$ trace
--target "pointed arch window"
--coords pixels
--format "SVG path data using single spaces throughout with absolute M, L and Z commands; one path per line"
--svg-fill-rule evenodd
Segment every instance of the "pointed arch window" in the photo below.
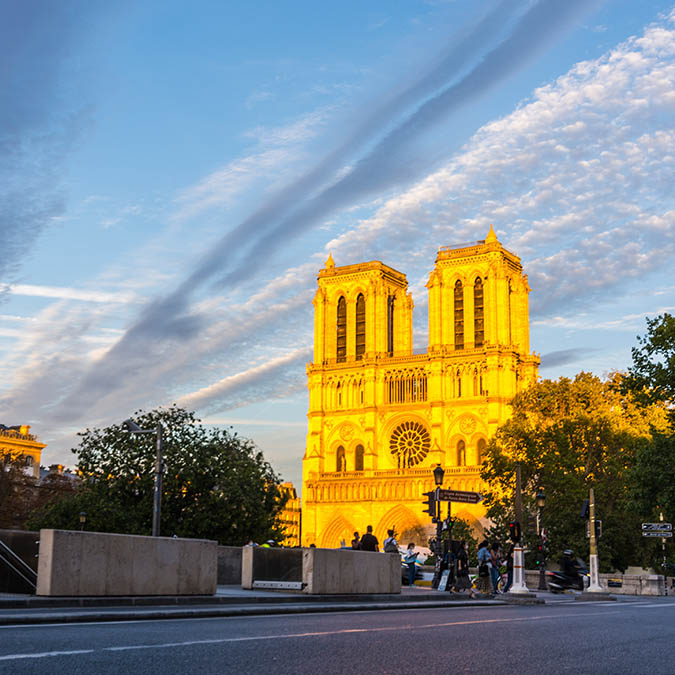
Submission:
M 485 456 L 486 447 L 486 443 L 485 439 L 479 439 L 477 443 L 477 464 L 481 464 Z
M 461 282 L 457 280 L 454 287 L 454 327 L 455 349 L 459 350 L 464 348 L 464 326 L 463 287 Z
M 484 297 L 482 281 L 480 277 L 477 277 L 474 284 L 474 339 L 476 348 L 482 347 L 484 343 Z
M 457 443 L 457 466 L 466 466 L 466 445 L 464 440 L 460 439 Z
M 365 352 L 366 338 L 366 316 L 365 299 L 363 294 L 359 294 L 356 304 L 356 308 L 355 355 L 357 360 L 361 360 Z
M 337 448 L 336 459 L 336 472 L 342 472 L 346 471 L 346 462 L 345 449 L 342 445 Z
M 356 446 L 355 453 L 355 468 L 354 466 L 355 471 L 364 471 L 364 446 L 360 444 Z
M 338 362 L 344 362 L 346 359 L 347 333 L 347 314 L 346 301 L 343 295 L 338 299 L 337 310 L 337 323 L 336 356 Z
M 394 350 L 394 303 L 395 299 L 394 296 L 388 296 L 387 301 L 387 351 L 391 356 Z

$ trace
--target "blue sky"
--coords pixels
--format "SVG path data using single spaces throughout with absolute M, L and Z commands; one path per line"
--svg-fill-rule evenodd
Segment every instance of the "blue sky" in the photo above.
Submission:
M 225 424 L 254 439 L 283 477 L 299 485 L 306 424 L 305 363 L 311 359 L 313 298 L 316 274 L 331 251 L 337 266 L 377 258 L 407 274 L 415 305 L 415 348 L 426 347 L 426 283 L 438 247 L 483 238 L 492 222 L 502 243 L 521 257 L 531 284 L 531 346 L 542 358 L 541 376 L 553 378 L 587 369 L 600 375 L 627 367 L 636 335 L 644 333 L 644 317 L 674 310 L 675 10 L 672 2 L 557 0 L 346 2 L 121 2 L 5 0 L 0 28 L 0 222 L 3 244 L 0 274 L 0 423 L 29 424 L 47 446 L 42 463 L 73 464 L 77 430 L 119 422 L 137 410 L 178 402 L 209 422 Z

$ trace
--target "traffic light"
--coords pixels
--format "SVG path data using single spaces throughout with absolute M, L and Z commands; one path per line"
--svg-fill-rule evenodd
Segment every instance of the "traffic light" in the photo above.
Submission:
M 509 522 L 509 528 L 511 540 L 515 543 L 519 543 L 521 536 L 521 528 L 520 523 L 516 521 Z
M 545 565 L 546 559 L 546 548 L 543 543 L 539 543 L 536 548 L 535 560 L 537 568 Z
M 527 517 L 527 529 L 528 533 L 533 534 L 537 533 L 537 519 L 535 514 L 530 513 Z
M 424 512 L 429 514 L 434 522 L 437 520 L 437 509 L 435 497 L 435 491 L 425 492 L 426 499 L 423 503 L 426 507 L 424 510 Z
M 581 510 L 580 517 L 583 519 L 589 519 L 590 517 L 589 500 L 585 499 L 583 502 Z

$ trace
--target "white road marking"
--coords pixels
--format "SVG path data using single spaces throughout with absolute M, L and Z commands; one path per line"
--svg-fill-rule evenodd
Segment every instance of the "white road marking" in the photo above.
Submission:
M 208 645 L 311 637 L 323 637 L 327 636 L 362 633 L 393 632 L 433 629 L 457 626 L 532 621 L 537 621 L 543 619 L 569 618 L 570 614 L 563 616 L 555 614 L 530 617 L 517 617 L 444 622 L 423 625 L 419 624 L 414 625 L 373 627 L 283 634 L 248 636 L 202 640 L 149 644 L 116 646 L 85 650 L 57 651 L 0 656 L 0 660 L 6 661 L 30 658 L 41 658 L 68 655 L 68 656 L 110 651 L 118 652 L 145 649 L 161 649 L 199 645 Z M 590 616 L 585 612 L 576 616 Z M 598 612 L 597 614 L 604 614 L 608 612 Z
M 54 651 L 48 652 L 35 653 L 21 654 L 15 654 L 0 656 L 0 661 L 34 658 L 39 658 L 68 655 L 78 655 L 92 653 L 96 650 L 93 649 L 87 650 Z

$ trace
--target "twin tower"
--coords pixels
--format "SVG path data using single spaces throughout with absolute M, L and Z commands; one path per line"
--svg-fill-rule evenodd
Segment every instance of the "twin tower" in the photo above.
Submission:
M 440 248 L 429 281 L 429 322 L 428 347 L 423 353 L 413 353 L 412 302 L 405 275 L 377 261 L 336 267 L 331 256 L 318 277 L 318 289 L 314 301 L 314 360 L 307 367 L 309 395 L 308 432 L 303 468 L 302 544 L 335 548 L 371 523 L 380 542 L 394 526 L 400 541 L 426 545 L 430 525 L 429 516 L 423 513 L 423 493 L 435 488 L 432 471 L 438 463 L 445 469 L 444 488 L 480 491 L 479 465 L 488 439 L 510 414 L 509 403 L 515 394 L 536 380 L 539 359 L 529 348 L 528 284 L 519 258 L 503 248 L 491 227 L 485 241 Z M 453 514 L 467 519 L 480 529 L 483 510 L 480 505 L 455 507 Z

